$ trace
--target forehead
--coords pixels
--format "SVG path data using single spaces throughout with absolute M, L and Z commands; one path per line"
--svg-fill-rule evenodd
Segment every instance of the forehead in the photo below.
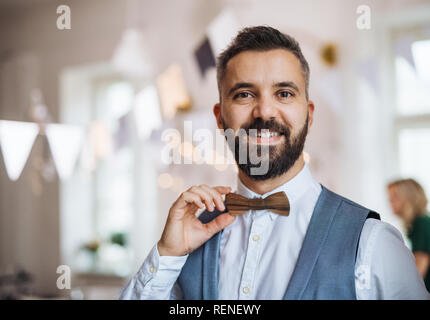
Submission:
M 399 196 L 403 195 L 402 194 L 402 193 L 398 186 L 396 185 L 391 185 L 393 186 L 389 186 L 388 189 L 391 193 L 392 194 Z
M 305 84 L 305 80 L 299 59 L 289 51 L 284 49 L 275 49 L 266 51 L 245 51 L 238 54 L 228 61 L 222 86 L 226 88 L 233 86 L 236 82 L 249 82 L 258 85 L 270 84 L 285 81 L 293 81 L 304 93 Z

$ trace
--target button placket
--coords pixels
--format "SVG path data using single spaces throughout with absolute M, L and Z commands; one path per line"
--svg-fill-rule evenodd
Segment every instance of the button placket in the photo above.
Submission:
M 254 282 L 256 270 L 257 269 L 260 256 L 260 253 L 262 244 L 260 240 L 269 220 L 267 215 L 256 215 L 255 210 L 252 213 L 252 221 L 251 228 L 248 241 L 248 247 L 245 259 L 244 267 L 241 282 L 239 295 L 239 299 L 251 299 L 255 297 Z

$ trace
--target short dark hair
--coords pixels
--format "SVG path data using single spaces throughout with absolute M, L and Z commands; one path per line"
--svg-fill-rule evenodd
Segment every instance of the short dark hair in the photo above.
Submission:
M 277 30 L 269 26 L 256 26 L 252 27 L 247 27 L 241 30 L 226 49 L 217 57 L 217 80 L 220 97 L 221 100 L 221 82 L 224 78 L 228 61 L 238 54 L 245 51 L 265 51 L 277 49 L 283 49 L 287 50 L 296 56 L 300 62 L 304 77 L 305 77 L 306 91 L 306 97 L 308 100 L 309 76 L 310 72 L 308 63 L 307 62 L 301 51 L 299 43 L 292 37 Z

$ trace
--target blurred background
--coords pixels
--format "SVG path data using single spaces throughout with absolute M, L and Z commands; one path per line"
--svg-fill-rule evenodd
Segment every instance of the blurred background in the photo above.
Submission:
M 310 96 L 316 105 L 315 120 L 305 148 L 307 161 L 316 179 L 329 188 L 379 212 L 384 220 L 391 223 L 404 233 L 401 225 L 390 209 L 385 189 L 386 183 L 395 178 L 413 177 L 430 191 L 430 2 L 414 0 L 343 1 L 237 0 L 0 0 L 0 298 L 39 299 L 116 299 L 121 288 L 136 271 L 160 236 L 169 208 L 180 192 L 195 184 L 229 185 L 235 188 L 237 169 L 234 164 L 222 165 L 209 161 L 202 164 L 185 164 L 200 160 L 201 155 L 192 151 L 197 142 L 183 134 L 184 123 L 191 124 L 193 132 L 201 128 L 216 129 L 212 108 L 218 100 L 214 59 L 241 27 L 267 24 L 295 37 L 300 43 L 311 69 Z M 169 164 L 160 160 L 167 143 L 162 133 L 168 129 L 177 129 L 183 138 L 173 146 L 180 152 L 181 164 Z M 71 270 L 70 288 L 64 280 L 64 270 Z

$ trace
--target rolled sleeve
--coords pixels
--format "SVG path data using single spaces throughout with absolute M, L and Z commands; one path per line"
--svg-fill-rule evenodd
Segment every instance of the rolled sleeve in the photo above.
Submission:
M 160 256 L 158 251 L 157 244 L 151 250 L 140 269 L 124 289 L 120 295 L 120 299 L 138 299 L 142 300 L 165 299 L 176 299 L 180 294 L 178 291 L 178 286 L 175 286 L 174 290 L 172 291 L 174 285 L 189 255 L 181 256 Z

